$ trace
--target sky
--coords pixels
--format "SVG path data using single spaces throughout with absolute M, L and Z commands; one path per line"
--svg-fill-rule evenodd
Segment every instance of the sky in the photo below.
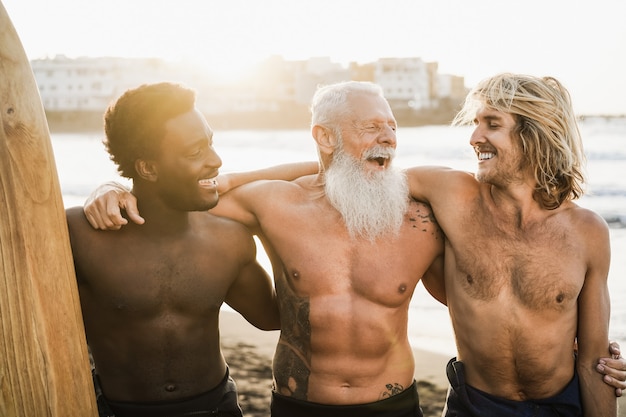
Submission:
M 90 56 L 152 57 L 209 65 L 218 74 L 240 74 L 248 67 L 272 55 L 279 55 L 288 60 L 300 60 L 312 57 L 330 57 L 333 61 L 344 64 L 352 61 L 366 63 L 385 57 L 420 57 L 428 62 L 438 62 L 440 73 L 464 76 L 467 88 L 484 78 L 504 71 L 556 77 L 569 89 L 577 114 L 626 114 L 626 2 L 619 0 L 295 0 L 0 0 L 18 33 L 28 57 L 32 59 L 65 55 L 69 57 Z

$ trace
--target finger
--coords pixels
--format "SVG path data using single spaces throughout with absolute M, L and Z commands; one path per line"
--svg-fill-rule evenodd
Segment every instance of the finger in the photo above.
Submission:
M 626 389 L 626 372 L 618 371 L 614 369 L 604 366 L 604 369 L 601 371 L 599 370 L 600 373 L 604 374 L 603 378 L 606 383 L 618 389 Z
M 84 208 L 84 212 L 85 216 L 90 224 L 94 229 L 100 229 L 100 225 L 96 218 L 89 212 Z
M 137 224 L 145 224 L 145 219 L 139 215 L 139 211 L 138 211 L 135 197 L 130 193 L 125 193 L 123 200 L 123 206 L 126 210 L 126 214 L 130 220 Z
M 83 208 L 86 218 L 93 228 L 100 230 L 107 230 L 107 223 L 106 219 L 101 216 L 99 211 L 96 206 L 96 203 L 85 206 Z
M 625 388 L 620 387 L 616 386 L 619 385 L 618 381 L 610 377 L 605 375 L 603 378 L 603 382 L 612 387 L 616 389 L 614 391 L 616 397 L 621 397 L 623 393 Z
M 613 341 L 611 343 L 610 341 L 609 349 L 610 353 L 616 357 L 614 358 L 618 358 L 621 354 L 621 351 L 620 346 L 617 342 Z
M 626 388 L 626 371 L 623 369 L 626 369 L 626 363 L 623 358 L 617 359 L 601 358 L 597 367 L 597 371 L 605 375 L 609 375 L 622 382 L 623 385 L 622 388 Z
M 103 213 L 102 220 L 105 225 L 109 230 L 120 227 L 128 222 L 121 214 L 120 201 L 116 192 L 110 192 L 103 197 L 104 201 L 104 207 L 98 212 Z

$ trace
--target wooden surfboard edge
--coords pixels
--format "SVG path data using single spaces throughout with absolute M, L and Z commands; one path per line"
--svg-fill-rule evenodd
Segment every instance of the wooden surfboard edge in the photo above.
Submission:
M 29 60 L 4 6 L 0 0 L 0 217 L 3 223 L 0 232 L 0 415 L 4 417 L 96 417 L 97 413 L 75 275 L 60 187 L 45 114 Z

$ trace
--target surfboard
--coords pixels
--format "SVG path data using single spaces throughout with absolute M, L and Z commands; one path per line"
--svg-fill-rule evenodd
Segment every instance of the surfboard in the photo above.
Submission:
M 31 67 L 16 31 L 4 7 L 0 1 L 0 417 L 97 417 L 93 387 L 66 220 L 46 117 Z

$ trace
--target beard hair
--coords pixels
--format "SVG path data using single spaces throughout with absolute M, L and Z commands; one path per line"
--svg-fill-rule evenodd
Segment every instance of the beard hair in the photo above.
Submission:
M 325 173 L 325 192 L 332 206 L 339 211 L 345 223 L 351 237 L 364 237 L 372 241 L 384 235 L 398 235 L 409 205 L 409 194 L 407 178 L 404 172 L 391 166 L 383 171 L 369 172 L 365 169 L 365 164 L 368 157 L 383 156 L 388 156 L 392 159 L 395 151 L 390 147 L 377 146 L 365 153 L 362 160 L 358 160 L 350 155 L 346 154 L 341 147 L 336 150 L 332 162 Z

